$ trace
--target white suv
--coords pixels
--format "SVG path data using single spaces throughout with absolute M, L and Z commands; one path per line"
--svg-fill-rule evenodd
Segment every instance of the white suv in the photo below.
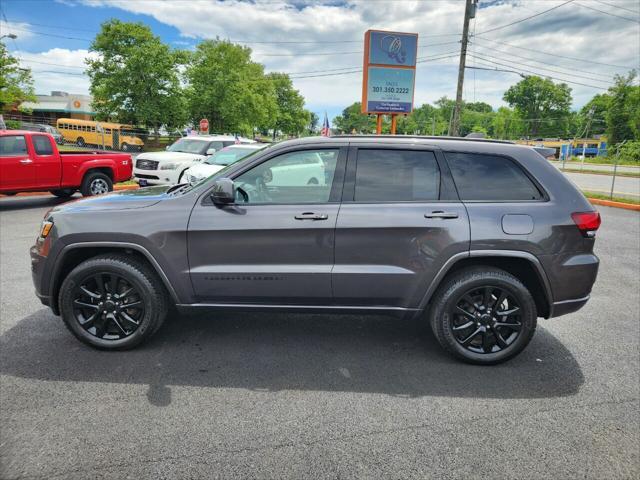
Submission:
M 239 143 L 243 144 L 256 143 L 252 140 L 226 135 L 202 135 L 184 137 L 179 139 L 164 151 L 143 153 L 137 156 L 133 169 L 134 178 L 141 186 L 154 185 L 172 185 L 183 181 L 183 173 L 191 166 L 203 161 L 209 156 L 227 146 Z

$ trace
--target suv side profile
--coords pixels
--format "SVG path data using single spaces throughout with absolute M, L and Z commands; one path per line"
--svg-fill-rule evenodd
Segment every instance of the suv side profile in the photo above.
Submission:
M 194 185 L 164 186 L 106 195 L 58 206 L 46 214 L 38 240 L 31 250 L 34 283 L 40 300 L 63 318 L 67 327 L 80 341 L 101 349 L 128 349 L 140 344 L 160 328 L 170 309 L 214 309 L 389 313 L 400 318 L 425 317 L 442 347 L 458 358 L 476 364 L 495 364 L 513 357 L 524 349 L 534 334 L 538 317 L 552 318 L 579 310 L 588 300 L 600 263 L 592 251 L 601 217 L 576 187 L 532 148 L 503 142 L 435 137 L 348 136 L 292 140 L 272 145 Z M 309 182 L 309 157 L 320 172 L 318 182 Z

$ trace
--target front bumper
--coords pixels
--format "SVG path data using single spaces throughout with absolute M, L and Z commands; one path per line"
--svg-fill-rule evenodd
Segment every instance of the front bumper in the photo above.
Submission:
M 32 279 L 35 289 L 35 294 L 44 306 L 52 306 L 51 296 L 42 291 L 42 283 L 41 281 L 43 277 L 47 257 L 41 255 L 39 245 L 35 245 L 30 248 Z
M 147 185 L 172 185 L 176 182 L 171 181 L 173 176 L 168 172 L 173 172 L 166 170 L 140 170 L 134 169 L 133 174 L 133 178 L 136 183 L 141 184 L 140 180 Z

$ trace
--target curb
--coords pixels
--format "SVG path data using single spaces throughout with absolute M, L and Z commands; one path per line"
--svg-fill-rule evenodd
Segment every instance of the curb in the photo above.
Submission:
M 9 196 L 0 193 L 0 197 L 4 197 L 8 198 L 15 197 L 43 196 L 52 196 L 52 194 L 48 191 L 36 192 L 22 192 L 15 194 L 17 195 Z M 114 191 L 133 190 L 140 188 L 138 184 L 134 185 L 114 185 Z
M 624 209 L 636 211 L 640 211 L 640 205 L 614 201 L 587 197 L 591 204 L 611 207 Z

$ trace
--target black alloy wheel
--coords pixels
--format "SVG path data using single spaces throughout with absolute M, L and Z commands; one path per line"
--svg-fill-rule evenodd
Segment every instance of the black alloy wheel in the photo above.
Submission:
M 75 318 L 84 330 L 99 338 L 107 340 L 118 340 L 128 337 L 136 331 L 144 317 L 145 308 L 141 293 L 136 288 L 133 284 L 117 274 L 109 272 L 98 272 L 87 277 L 76 287 L 73 297 L 73 311 Z
M 79 264 L 64 279 L 58 296 L 61 316 L 69 330 L 81 341 L 96 348 L 111 350 L 119 350 L 131 348 L 143 342 L 155 333 L 162 325 L 169 309 L 169 297 L 160 279 L 152 268 L 142 260 L 129 255 L 117 253 L 110 253 L 91 258 Z
M 473 289 L 463 294 L 453 305 L 449 313 L 452 317 L 451 328 L 454 337 L 462 347 L 472 352 L 481 354 L 496 353 L 509 347 L 518 337 L 522 327 L 520 306 L 512 294 L 505 289 L 494 286 L 487 286 Z
M 537 307 L 532 294 L 522 282 L 512 274 L 491 266 L 476 266 L 462 269 L 449 277 L 440 287 L 430 302 L 429 319 L 434 335 L 443 348 L 456 357 L 470 363 L 485 365 L 501 363 L 519 354 L 527 346 L 534 335 L 537 323 Z

